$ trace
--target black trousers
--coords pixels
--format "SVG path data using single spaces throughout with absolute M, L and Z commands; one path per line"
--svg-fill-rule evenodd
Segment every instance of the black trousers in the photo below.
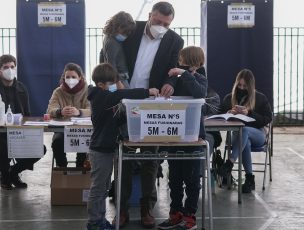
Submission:
M 15 158 L 16 164 L 12 166 L 10 166 L 10 162 L 11 160 L 8 156 L 7 140 L 7 136 L 6 133 L 1 133 L 0 136 L 0 167 L 1 175 L 3 178 L 8 177 L 8 173 L 10 168 L 15 173 L 19 173 L 25 170 L 33 170 L 33 164 L 40 160 L 40 158 Z M 46 148 L 44 145 L 44 155 L 46 152 Z
M 52 148 L 54 157 L 56 164 L 56 166 L 63 167 L 67 167 L 68 162 L 67 161 L 66 153 L 64 151 L 64 133 L 54 133 L 52 140 Z M 86 159 L 86 157 L 87 153 L 77 153 L 76 160 L 76 167 L 83 167 L 83 164 Z

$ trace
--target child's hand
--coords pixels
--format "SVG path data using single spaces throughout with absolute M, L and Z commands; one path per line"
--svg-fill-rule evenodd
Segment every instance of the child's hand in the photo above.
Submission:
M 121 81 L 117 81 L 119 82 L 116 82 L 117 89 L 124 89 L 125 88 Z
M 155 97 L 159 96 L 159 90 L 156 88 L 150 88 L 149 91 L 149 95 L 153 96 L 157 96 Z
M 177 68 L 173 68 L 169 70 L 168 74 L 170 77 L 173 76 L 180 77 L 181 74 L 185 72 L 185 70 L 183 69 Z

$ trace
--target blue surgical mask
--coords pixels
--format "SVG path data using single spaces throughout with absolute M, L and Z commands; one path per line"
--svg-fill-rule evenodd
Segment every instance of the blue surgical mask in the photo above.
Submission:
M 126 40 L 127 36 L 125 36 L 121 34 L 117 34 L 116 36 L 115 34 L 115 38 L 118 42 L 122 42 Z
M 117 89 L 117 85 L 116 84 L 112 84 L 108 86 L 110 87 L 107 89 L 111 92 L 115 92 Z

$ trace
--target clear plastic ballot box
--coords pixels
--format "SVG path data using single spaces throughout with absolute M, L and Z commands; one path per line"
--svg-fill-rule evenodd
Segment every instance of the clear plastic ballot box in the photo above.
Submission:
M 150 98 L 138 100 L 130 99 L 123 99 L 122 102 L 126 107 L 127 121 L 129 141 L 134 142 L 190 142 L 197 141 L 199 133 L 201 114 L 201 108 L 205 101 L 203 98 L 199 99 L 194 99 L 190 97 L 172 97 L 168 99 Z

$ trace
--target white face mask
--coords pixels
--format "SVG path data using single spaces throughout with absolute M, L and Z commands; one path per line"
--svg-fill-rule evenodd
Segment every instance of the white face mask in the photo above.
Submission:
M 168 29 L 162 26 L 158 25 L 151 25 L 150 27 L 150 31 L 152 35 L 155 39 L 162 38 L 164 35 L 168 30 Z
M 70 89 L 74 88 L 79 82 L 79 80 L 74 78 L 67 78 L 69 79 L 65 79 L 65 83 L 69 86 Z
M 16 68 L 13 69 L 9 68 L 4 70 L 3 69 L 2 74 L 5 80 L 6 79 L 8 81 L 12 81 L 16 76 Z

